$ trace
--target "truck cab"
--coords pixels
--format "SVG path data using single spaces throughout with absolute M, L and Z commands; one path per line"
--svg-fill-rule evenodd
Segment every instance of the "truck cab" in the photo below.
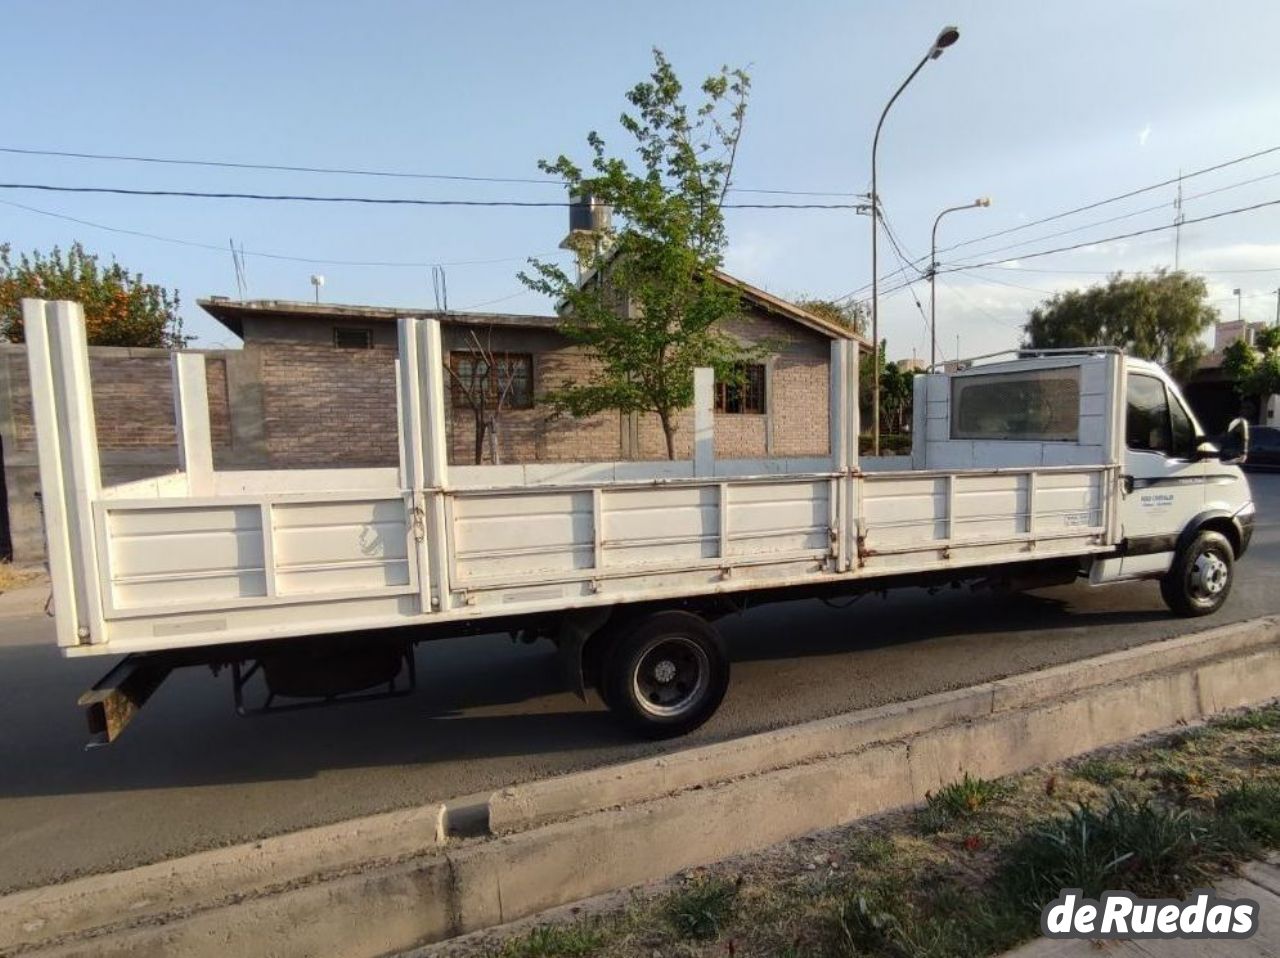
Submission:
M 1159 578 L 1165 601 L 1183 615 L 1205 615 L 1221 606 L 1230 590 L 1233 562 L 1246 552 L 1252 535 L 1255 509 L 1248 482 L 1241 467 L 1248 445 L 1248 424 L 1235 420 L 1222 447 L 1210 443 L 1175 383 L 1158 364 L 1128 357 L 1124 361 L 1123 438 L 1117 555 L 1096 561 L 1090 577 L 1096 583 L 1126 579 Z

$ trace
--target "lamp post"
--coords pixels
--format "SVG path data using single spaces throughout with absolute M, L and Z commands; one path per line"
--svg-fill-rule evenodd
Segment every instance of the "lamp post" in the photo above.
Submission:
M 930 337 L 931 343 L 930 368 L 937 364 L 936 312 L 937 233 L 939 224 L 943 217 L 949 213 L 974 208 L 987 208 L 992 204 L 989 197 L 982 197 L 970 203 L 947 208 L 941 211 L 935 219 L 931 236 L 931 252 L 929 276 L 930 280 Z
M 877 170 L 876 161 L 881 130 L 887 114 L 900 95 L 925 65 L 928 61 L 939 58 L 945 49 L 955 43 L 959 37 L 959 29 L 953 26 L 946 26 L 938 35 L 928 51 L 894 93 L 884 108 L 877 123 L 872 145 L 870 206 L 872 230 L 871 251 L 872 294 L 871 298 L 872 344 L 874 358 L 872 428 L 872 456 L 878 456 L 880 433 L 880 385 L 878 319 L 878 224 L 880 211 L 877 187 Z

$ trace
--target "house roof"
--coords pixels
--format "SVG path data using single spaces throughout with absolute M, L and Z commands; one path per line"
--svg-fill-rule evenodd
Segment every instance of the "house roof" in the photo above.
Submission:
M 714 275 L 718 281 L 737 290 L 741 296 L 763 309 L 791 320 L 834 339 L 853 339 L 864 345 L 870 345 L 868 341 L 855 330 L 850 327 L 829 320 L 788 301 L 784 300 L 746 282 L 721 271 L 716 271 Z
M 716 270 L 713 274 L 717 281 L 735 290 L 744 298 L 763 310 L 800 324 L 831 339 L 851 339 L 858 342 L 860 350 L 870 352 L 870 341 L 850 327 L 827 319 L 720 270 Z M 579 285 L 584 286 L 595 278 L 600 269 L 606 268 L 618 251 L 614 248 L 605 253 L 601 267 L 588 270 L 579 278 Z M 565 302 L 561 301 L 556 308 L 564 308 Z
M 301 320 L 336 320 L 390 323 L 401 317 L 422 318 L 435 318 L 446 324 L 469 326 L 501 326 L 515 328 L 556 329 L 561 321 L 558 316 L 446 311 L 437 310 L 279 300 L 231 300 L 220 296 L 196 300 L 202 308 L 237 336 L 244 338 L 244 319 L 254 317 Z
M 223 297 L 209 297 L 196 301 L 202 308 L 237 336 L 244 339 L 244 318 L 254 317 L 308 320 L 394 322 L 398 317 L 435 318 L 443 323 L 455 325 L 556 330 L 562 321 L 558 315 L 539 315 L 444 311 L 438 310 L 280 300 L 233 300 Z M 734 289 L 745 299 L 760 309 L 796 323 L 831 339 L 853 339 L 869 349 L 868 341 L 851 328 L 824 318 L 721 271 L 715 271 L 715 279 Z

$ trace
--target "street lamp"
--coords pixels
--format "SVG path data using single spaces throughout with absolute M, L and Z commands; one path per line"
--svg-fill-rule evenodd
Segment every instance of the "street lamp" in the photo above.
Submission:
M 974 208 L 987 208 L 992 204 L 989 197 L 982 197 L 971 203 L 950 207 L 941 211 L 935 219 L 932 230 L 930 267 L 929 271 L 930 283 L 930 336 L 931 342 L 930 367 L 937 365 L 936 312 L 937 233 L 939 224 L 943 217 L 949 213 Z
M 878 323 L 878 224 L 880 212 L 877 184 L 877 168 L 876 161 L 881 130 L 887 114 L 900 95 L 928 61 L 936 59 L 959 39 L 959 29 L 953 26 L 947 26 L 940 31 L 930 48 L 888 101 L 881 114 L 875 130 L 872 148 L 870 206 L 872 230 L 871 251 L 872 294 L 871 298 L 872 346 L 877 360 L 873 377 L 872 444 L 872 456 L 879 456 L 880 424 L 880 379 L 878 363 L 879 350 Z

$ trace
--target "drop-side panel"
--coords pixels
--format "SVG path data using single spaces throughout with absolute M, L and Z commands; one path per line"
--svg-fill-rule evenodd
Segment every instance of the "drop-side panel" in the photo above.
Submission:
M 106 504 L 102 511 L 106 543 L 105 577 L 109 585 L 108 609 L 124 611 L 199 603 L 212 607 L 225 600 L 261 597 L 267 595 L 261 508 L 255 505 L 179 506 L 133 510 Z
M 406 497 L 330 494 L 322 496 L 266 496 L 229 499 L 102 500 L 96 509 L 103 593 L 108 618 L 232 609 L 249 606 L 403 593 L 417 585 L 409 544 L 414 533 Z
M 403 500 L 368 499 L 341 502 L 281 503 L 270 506 L 269 514 L 273 532 L 276 588 L 278 595 L 312 594 L 373 590 L 410 584 L 409 536 Z

